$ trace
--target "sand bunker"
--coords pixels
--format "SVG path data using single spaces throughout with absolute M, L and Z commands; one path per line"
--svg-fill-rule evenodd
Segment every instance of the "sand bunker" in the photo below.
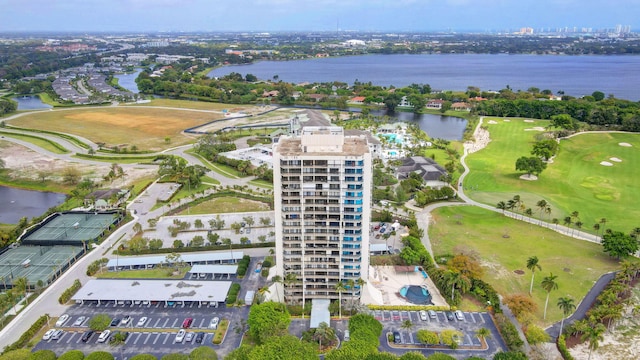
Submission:
M 519 178 L 523 180 L 533 181 L 538 180 L 538 177 L 536 175 L 528 174 L 523 174 L 525 175 L 521 175 Z
M 619 146 L 628 147 L 632 147 L 632 145 L 628 143 L 624 142 L 619 143 Z
M 614 162 L 622 162 L 622 160 L 616 157 L 611 157 L 610 160 Z
M 601 163 L 600 161 L 600 165 L 607 166 L 612 166 L 614 165 L 610 162 L 606 161 L 602 161 Z
M 523 130 L 525 131 L 545 131 L 545 128 L 541 127 L 532 127 L 534 128 L 529 128 Z
M 529 123 L 533 123 L 534 121 L 535 120 L 530 120 L 526 119 L 528 120 L 524 120 L 524 122 Z
M 506 122 L 510 122 L 510 120 L 509 119 L 505 119 L 502 121 Z
M 488 121 L 488 124 L 497 124 L 497 122 L 492 120 Z

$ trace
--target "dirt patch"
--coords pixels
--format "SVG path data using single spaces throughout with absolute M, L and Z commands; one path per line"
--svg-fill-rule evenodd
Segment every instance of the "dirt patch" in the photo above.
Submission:
M 518 269 L 513 271 L 515 272 L 514 273 L 518 275 L 524 275 L 525 273 L 525 271 Z
M 535 121 L 533 120 L 528 119 L 523 121 L 526 123 L 532 123 Z
M 545 128 L 541 127 L 534 127 L 532 128 L 527 128 L 523 130 L 526 131 L 538 131 L 542 132 L 545 131 Z
M 79 170 L 83 177 L 89 177 L 94 181 L 102 183 L 103 177 L 108 174 L 111 169 L 111 164 L 107 163 L 101 164 L 87 164 L 75 162 L 70 162 L 41 154 L 20 145 L 4 141 L 0 141 L 0 148 L 2 151 L 2 156 L 11 177 L 16 178 L 36 180 L 41 180 L 39 173 L 45 172 L 48 175 L 47 180 L 62 181 L 62 174 L 63 170 L 69 167 L 73 167 Z M 127 186 L 139 178 L 152 175 L 156 173 L 157 169 L 131 168 L 123 169 L 126 175 L 124 179 L 118 179 L 111 183 L 102 184 L 102 186 L 109 186 L 111 185 L 119 187 Z

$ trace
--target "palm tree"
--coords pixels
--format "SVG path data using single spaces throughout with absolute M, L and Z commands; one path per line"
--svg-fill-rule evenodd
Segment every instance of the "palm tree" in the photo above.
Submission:
M 270 293 L 269 287 L 266 285 L 258 289 L 258 292 L 261 297 L 262 301 L 264 301 L 267 293 Z
M 528 258 L 526 265 L 527 268 L 532 271 L 532 275 L 529 294 L 531 295 L 532 293 L 534 278 L 535 273 L 536 269 L 541 271 L 541 267 L 539 264 L 539 260 L 537 256 L 533 256 Z
M 414 325 L 411 321 L 412 320 L 404 320 L 401 325 L 401 328 L 405 330 L 409 331 L 413 329 Z
M 468 278 L 459 272 L 449 271 L 446 275 L 446 284 L 451 286 L 451 298 L 452 302 L 454 301 L 455 289 L 458 288 L 462 296 L 470 287 L 470 282 Z
M 342 307 L 342 293 L 347 290 L 346 289 L 345 284 L 341 281 L 339 281 L 335 286 L 335 291 L 338 292 L 339 296 L 339 318 L 342 319 L 342 315 L 341 311 Z
M 347 287 L 350 291 L 351 295 L 351 301 L 350 314 L 352 314 L 353 310 L 354 301 L 355 295 L 355 280 L 353 279 L 348 279 L 346 283 Z
M 533 211 L 531 208 L 527 208 L 524 212 L 524 214 L 526 214 L 529 218 L 530 223 L 532 223 L 532 219 Z
M 599 223 L 595 223 L 593 226 L 593 228 L 596 232 L 596 240 L 598 240 L 600 225 Z
M 503 201 L 501 201 L 496 204 L 497 209 L 503 210 L 502 211 L 503 215 L 504 214 L 506 209 L 507 209 L 507 204 Z
M 556 229 L 558 228 L 559 220 L 560 219 L 554 218 L 552 219 L 552 223 L 556 225 Z
M 321 351 L 322 349 L 322 345 L 324 339 L 326 341 L 324 342 L 329 342 L 333 339 L 335 338 L 335 333 L 333 329 L 325 322 L 321 322 L 314 332 L 314 338 L 316 338 L 319 342 L 319 347 Z
M 291 286 L 298 281 L 298 279 L 295 273 L 289 273 L 287 274 L 286 274 L 283 281 L 285 286 L 290 290 Z M 289 294 L 290 299 L 291 298 L 291 294 Z
M 582 341 L 588 341 L 589 343 L 588 347 L 590 351 L 589 350 L 589 355 L 588 359 L 590 360 L 591 355 L 593 350 L 597 350 L 600 341 L 604 340 L 604 333 L 606 329 L 603 324 L 599 323 L 594 326 L 585 327 L 583 336 L 581 338 Z
M 603 232 L 606 228 L 607 219 L 605 218 L 601 218 L 599 222 L 601 225 L 602 223 Z
M 536 205 L 540 210 L 540 216 L 542 219 L 542 212 L 546 210 L 547 204 L 546 199 L 545 201 L 544 199 L 537 202 Z
M 547 215 L 549 220 L 552 212 L 552 209 L 548 203 L 544 210 Z
M 476 336 L 482 341 L 483 341 L 487 338 L 490 338 L 491 336 L 491 332 L 488 328 L 482 327 L 475 332 Z
M 572 222 L 572 218 L 569 216 L 568 216 L 564 218 L 563 223 L 566 227 L 571 228 Z M 570 235 L 573 236 L 573 234 Z
M 546 298 L 543 319 L 546 319 L 546 315 L 548 302 L 550 293 L 553 289 L 554 290 L 558 289 L 558 285 L 556 281 L 556 280 L 558 276 L 551 273 L 550 274 L 550 275 L 544 278 L 542 282 L 542 286 L 545 291 L 547 291 L 547 296 Z
M 28 281 L 26 277 L 20 277 L 16 279 L 15 279 L 13 283 L 13 285 L 16 291 L 19 295 L 23 295 L 27 304 L 28 304 L 28 300 L 26 296 L 26 293 L 28 285 Z
M 573 299 L 567 296 L 563 297 L 558 298 L 557 306 L 563 311 L 563 315 L 564 315 L 561 321 L 561 325 L 559 334 L 561 335 L 562 333 L 563 327 L 563 323 L 566 317 L 567 317 L 574 311 L 576 307 Z
M 272 277 L 273 284 L 274 283 L 284 284 L 283 283 L 283 279 L 280 275 L 276 275 Z M 278 302 L 280 302 L 280 298 L 278 289 L 276 286 L 276 292 L 278 296 Z

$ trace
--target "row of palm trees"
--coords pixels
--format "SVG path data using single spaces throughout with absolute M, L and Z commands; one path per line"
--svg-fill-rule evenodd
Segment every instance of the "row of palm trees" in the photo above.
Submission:
M 547 311 L 548 303 L 551 291 L 558 289 L 558 285 L 557 280 L 558 276 L 550 272 L 550 275 L 543 278 L 541 285 L 542 287 L 547 293 L 544 310 L 543 319 L 546 319 L 546 315 Z M 534 277 L 536 271 L 541 271 L 542 269 L 539 263 L 539 258 L 536 256 L 532 256 L 527 259 L 526 266 L 532 273 L 531 282 L 530 284 L 529 295 L 531 295 L 533 290 Z
M 499 201 L 495 207 L 503 211 L 503 215 L 506 210 L 516 212 L 516 220 L 520 214 L 522 220 L 526 215 L 530 220 L 533 216 L 534 212 L 532 208 L 526 206 L 520 195 L 514 195 L 513 198 L 506 201 Z M 561 223 L 566 227 L 571 228 L 571 237 L 573 237 L 576 229 L 581 230 L 584 224 L 580 219 L 578 211 L 573 211 L 570 215 L 563 218 Z M 562 219 L 555 218 L 551 219 L 552 209 L 545 199 L 537 201 L 536 206 L 539 213 L 539 218 L 543 220 L 543 213 L 547 215 L 550 222 L 558 227 Z M 596 233 L 596 238 L 600 237 L 600 229 L 604 235 L 607 218 L 602 218 L 591 227 Z M 635 228 L 632 233 L 640 235 L 640 228 Z
M 13 307 L 15 312 L 16 311 L 15 307 L 20 297 L 25 296 L 28 288 L 28 281 L 26 277 L 20 277 L 13 280 L 11 289 L 7 289 L 6 279 L 2 276 L 2 281 L 5 290 L 0 294 L 0 310 L 2 310 L 2 314 L 9 307 Z M 1 325 L 4 326 L 4 316 L 0 314 Z
M 357 286 L 362 291 L 363 287 L 367 282 L 361 278 L 355 279 L 357 280 L 351 279 L 338 281 L 335 285 L 334 290 L 339 294 L 339 316 L 342 320 L 342 293 L 351 291 L 351 296 L 352 306 L 353 308 L 353 303 L 357 297 L 354 290 Z M 291 290 L 293 286 L 302 282 L 295 273 L 288 273 L 283 277 L 279 275 L 272 276 L 272 282 L 283 284 L 287 289 Z M 259 288 L 259 293 L 262 294 L 269 292 L 268 287 Z M 303 309 L 305 304 L 304 295 L 304 288 L 303 291 Z M 278 300 L 280 303 L 279 293 L 278 295 Z

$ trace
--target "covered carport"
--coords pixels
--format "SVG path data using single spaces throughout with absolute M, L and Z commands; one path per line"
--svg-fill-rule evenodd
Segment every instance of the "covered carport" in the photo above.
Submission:
M 170 266 L 166 255 L 154 255 L 150 256 L 118 257 L 109 260 L 107 264 L 108 271 L 130 270 L 139 269 L 146 269 L 153 268 L 157 266 Z M 235 264 L 245 255 L 242 251 L 223 251 L 221 252 L 212 252 L 193 254 L 181 254 L 180 261 L 190 266 L 194 265 Z
M 230 279 L 231 277 L 236 275 L 238 267 L 237 265 L 194 265 L 188 272 L 188 277 L 192 279 L 198 278 L 203 279 L 208 278 L 210 274 L 212 280 L 221 279 Z
M 196 303 L 200 306 L 207 305 L 221 306 L 225 301 L 231 285 L 232 281 L 208 281 L 162 280 L 102 279 L 94 279 L 86 283 L 72 298 L 76 303 L 83 303 L 87 301 L 93 301 L 99 304 L 110 302 L 117 304 L 130 302 L 139 303 L 163 302 L 167 305 L 189 302 Z

